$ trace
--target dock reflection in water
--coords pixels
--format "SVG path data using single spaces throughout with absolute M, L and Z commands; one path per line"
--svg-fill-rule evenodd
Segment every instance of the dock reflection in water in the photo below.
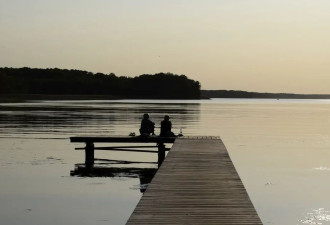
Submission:
M 86 167 L 84 163 L 79 164 L 75 164 L 75 169 L 69 172 L 71 176 L 86 177 L 112 177 L 139 178 L 140 182 L 140 192 L 143 193 L 145 192 L 149 183 L 150 183 L 157 171 L 157 163 L 153 163 L 135 162 L 128 161 L 114 160 L 96 159 L 97 163 L 96 162 L 92 168 Z M 155 167 L 150 167 L 150 166 L 155 164 Z M 143 166 L 149 166 L 149 167 L 141 167 Z

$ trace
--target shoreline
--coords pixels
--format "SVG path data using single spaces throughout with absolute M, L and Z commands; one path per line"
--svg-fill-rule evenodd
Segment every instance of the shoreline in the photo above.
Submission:
M 165 98 L 149 98 L 151 97 L 145 98 L 139 98 L 121 97 L 110 95 L 52 95 L 32 94 L 0 94 L 0 103 L 13 103 L 30 101 L 37 100 L 112 100 L 133 99 L 154 99 L 156 100 L 163 99 Z M 189 99 L 191 98 L 183 99 L 165 99 L 167 100 L 205 100 L 210 99 L 212 98 L 208 98 L 202 97 L 198 99 Z
M 51 95 L 31 94 L 1 94 L 0 97 L 0 102 L 5 103 L 10 103 L 21 102 L 37 100 L 117 100 L 122 99 L 117 97 L 109 95 Z
M 301 97 L 297 97 L 297 96 L 289 98 L 290 97 L 275 98 L 277 97 L 210 97 L 202 96 L 198 99 L 174 99 L 152 98 L 139 98 L 121 97 L 110 95 L 53 95 L 31 94 L 0 94 L 0 103 L 14 103 L 31 101 L 54 100 L 111 100 L 120 100 L 139 99 L 141 100 L 146 99 L 151 100 L 149 99 L 156 100 L 202 100 L 221 99 L 265 99 L 286 100 L 290 99 L 297 100 L 309 100 L 307 99 L 314 100 L 329 100 L 330 98 L 317 98 L 317 96 L 307 98 Z

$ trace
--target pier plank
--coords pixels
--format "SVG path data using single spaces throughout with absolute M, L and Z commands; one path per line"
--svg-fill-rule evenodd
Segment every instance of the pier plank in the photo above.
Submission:
M 246 224 L 262 224 L 260 219 L 230 158 L 226 148 L 219 137 L 184 137 L 177 138 L 172 148 L 147 189 L 131 216 L 127 222 L 128 225 L 135 224 Z

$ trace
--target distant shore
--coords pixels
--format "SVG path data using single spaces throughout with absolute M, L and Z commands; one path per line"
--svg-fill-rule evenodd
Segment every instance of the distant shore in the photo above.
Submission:
M 230 98 L 261 99 L 330 99 L 330 95 L 324 95 L 312 94 L 308 95 L 302 94 L 294 94 L 272 93 L 259 93 L 255 92 L 235 91 L 214 91 L 202 90 L 202 95 L 200 99 L 223 98 Z M 121 97 L 110 95 L 52 95 L 30 94 L 0 94 L 0 103 L 10 103 L 31 101 L 45 100 L 43 101 L 52 100 L 109 100 L 132 99 L 151 99 L 149 98 L 131 98 Z M 181 99 L 184 100 L 190 100 L 188 99 Z M 160 99 L 159 97 L 154 99 Z
M 135 98 L 129 97 L 122 97 L 110 95 L 57 95 L 53 95 L 31 94 L 0 94 L 0 103 L 13 103 L 17 102 L 36 101 L 41 100 L 45 101 L 50 100 L 110 100 L 131 99 L 162 99 L 166 99 L 164 98 L 159 98 L 155 97 L 155 98 L 146 97 L 144 98 L 140 96 Z M 181 98 L 183 99 L 168 99 L 171 100 L 192 100 L 190 99 L 185 99 Z M 203 98 L 199 98 L 202 99 L 211 99 L 210 98 Z
M 37 100 L 116 100 L 120 99 L 120 98 L 110 95 L 44 95 L 34 94 L 36 95 L 30 94 L 4 94 L 0 95 L 0 102 L 4 103 L 5 102 L 9 103 L 30 101 Z
M 304 94 L 282 93 L 269 93 L 249 92 L 245 91 L 225 90 L 201 90 L 201 94 L 203 97 L 210 98 L 258 98 L 279 99 L 330 99 L 330 94 Z

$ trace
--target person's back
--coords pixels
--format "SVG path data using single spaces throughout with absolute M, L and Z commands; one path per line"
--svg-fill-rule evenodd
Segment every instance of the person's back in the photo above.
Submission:
M 140 133 L 142 135 L 150 135 L 150 134 L 154 135 L 154 124 L 150 119 L 149 121 L 149 116 L 148 114 L 144 114 L 143 118 L 141 122 Z
M 175 136 L 173 132 L 171 132 L 172 124 L 170 120 L 169 122 L 169 116 L 167 115 L 165 115 L 164 119 L 161 123 L 161 124 L 160 136 L 167 137 L 171 137 Z

